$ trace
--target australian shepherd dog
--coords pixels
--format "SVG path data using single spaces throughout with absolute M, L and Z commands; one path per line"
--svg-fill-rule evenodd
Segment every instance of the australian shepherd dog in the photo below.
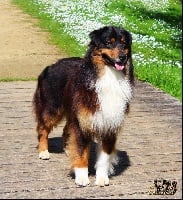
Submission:
M 109 173 L 115 151 L 115 144 L 124 120 L 125 114 L 128 110 L 130 101 L 132 97 L 133 86 L 134 80 L 131 50 L 132 38 L 129 32 L 122 28 L 111 26 L 105 26 L 97 30 L 92 31 L 89 35 L 90 39 L 87 52 L 83 58 L 76 57 L 66 58 L 59 60 L 54 64 L 45 68 L 39 76 L 36 90 L 33 99 L 33 104 L 36 117 L 38 137 L 39 142 L 38 149 L 40 159 L 49 159 L 48 144 L 48 135 L 53 128 L 57 126 L 62 119 L 67 120 L 63 131 L 64 149 L 68 152 L 71 162 L 71 167 L 75 176 L 75 182 L 77 186 L 86 186 L 89 184 L 88 169 L 90 146 L 92 140 L 97 139 L 99 148 L 95 165 L 96 171 L 96 179 L 95 184 L 99 186 L 109 185 Z

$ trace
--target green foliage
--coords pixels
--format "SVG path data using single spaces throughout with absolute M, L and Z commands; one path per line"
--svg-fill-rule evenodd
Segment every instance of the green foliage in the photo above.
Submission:
M 34 81 L 38 79 L 36 78 L 29 77 L 25 78 L 27 77 L 23 78 L 17 78 L 7 77 L 9 78 L 4 77 L 2 78 L 0 78 L 0 82 L 7 82 L 20 81 Z
M 153 9 L 144 5 L 141 1 L 133 0 L 112 0 L 107 2 L 105 5 L 106 12 L 114 13 L 125 17 L 125 20 L 123 24 L 118 24 L 118 21 L 113 22 L 116 25 L 122 26 L 133 33 L 134 42 L 133 43 L 132 50 L 134 57 L 135 74 L 138 79 L 149 82 L 153 85 L 161 89 L 182 101 L 182 67 L 180 66 L 182 62 L 182 2 L 179 0 L 169 0 L 169 6 L 164 10 L 160 8 L 158 9 Z M 83 56 L 87 47 L 82 45 L 73 37 L 65 32 L 64 31 L 64 23 L 59 22 L 50 15 L 42 12 L 43 8 L 40 4 L 35 4 L 35 0 L 28 0 L 24 1 L 20 0 L 13 0 L 13 2 L 21 7 L 26 12 L 39 19 L 39 24 L 41 28 L 51 33 L 51 42 L 55 44 L 69 56 Z M 105 16 L 101 19 L 103 23 L 109 21 L 109 17 Z M 78 1 L 74 0 L 69 3 L 76 2 Z M 163 1 L 157 5 L 158 7 Z M 90 16 L 87 14 L 86 18 Z
M 180 101 L 182 98 L 182 87 L 181 89 L 182 83 L 182 75 L 181 77 L 182 70 L 181 68 L 173 67 L 168 67 L 161 65 L 152 65 L 150 66 L 145 66 L 137 67 L 135 71 L 136 75 L 136 77 L 140 80 L 148 82 L 152 84 L 173 96 L 178 98 Z

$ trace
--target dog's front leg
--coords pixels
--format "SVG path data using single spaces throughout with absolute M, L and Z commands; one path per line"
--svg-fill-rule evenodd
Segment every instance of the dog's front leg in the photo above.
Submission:
M 96 178 L 95 185 L 102 186 L 109 185 L 109 177 L 108 177 L 111 165 L 111 161 L 113 156 L 114 151 L 115 153 L 115 148 L 116 136 L 114 135 L 109 135 L 111 136 L 105 135 L 102 140 L 102 144 L 99 150 L 98 154 L 98 158 L 95 166 L 96 170 Z
M 84 137 L 83 133 L 82 135 L 78 127 L 74 126 L 70 127 L 68 127 L 69 135 L 69 137 L 67 143 L 67 148 L 69 152 L 70 160 L 71 158 L 72 169 L 74 170 L 75 176 L 75 182 L 77 186 L 85 186 L 89 185 L 88 168 L 88 163 L 90 144 L 90 139 L 88 138 L 84 138 Z

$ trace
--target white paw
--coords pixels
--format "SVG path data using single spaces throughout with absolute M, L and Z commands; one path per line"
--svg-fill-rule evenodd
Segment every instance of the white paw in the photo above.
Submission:
M 109 180 L 108 175 L 109 167 L 111 163 L 110 164 L 110 159 L 111 155 L 108 154 L 103 151 L 102 150 L 99 154 L 98 159 L 96 163 L 96 178 L 95 185 L 102 186 L 109 185 Z
M 48 160 L 49 158 L 49 154 L 48 150 L 44 150 L 46 151 L 41 151 L 39 154 L 39 158 L 43 160 Z
M 96 178 L 95 185 L 103 187 L 104 186 L 109 185 L 109 179 L 107 175 L 101 175 L 103 176 L 97 175 Z
M 81 186 L 85 187 L 85 186 L 89 185 L 90 182 L 88 176 L 88 168 L 76 168 L 74 169 L 75 171 L 75 182 L 77 186 Z

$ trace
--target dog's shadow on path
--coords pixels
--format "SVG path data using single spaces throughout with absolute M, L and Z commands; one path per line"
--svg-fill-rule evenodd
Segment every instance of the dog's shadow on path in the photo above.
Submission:
M 119 175 L 125 171 L 131 164 L 130 165 L 130 160 L 128 155 L 126 151 L 123 151 L 117 150 L 117 156 L 118 160 L 117 164 L 114 165 L 114 172 L 112 176 L 116 176 Z M 61 137 L 52 137 L 54 138 L 49 138 L 49 145 L 48 149 L 50 153 L 64 153 L 63 144 L 63 138 Z M 89 175 L 95 175 L 96 171 L 95 169 L 95 165 L 97 157 L 97 143 L 93 142 L 92 142 L 90 150 L 89 167 Z
M 126 151 L 123 151 L 117 150 L 117 160 L 118 160 L 116 164 L 114 164 L 114 171 L 112 175 L 112 176 L 116 176 L 121 174 L 122 173 L 131 165 L 130 162 L 129 156 L 128 156 Z M 92 142 L 90 151 L 89 168 L 89 174 L 91 175 L 95 175 L 96 171 L 95 169 L 95 165 L 97 157 L 97 143 L 93 142 Z
M 48 149 L 50 153 L 56 153 L 54 154 L 59 153 L 64 153 L 63 144 L 63 138 L 61 137 L 52 137 L 54 138 L 49 138 L 48 141 Z

